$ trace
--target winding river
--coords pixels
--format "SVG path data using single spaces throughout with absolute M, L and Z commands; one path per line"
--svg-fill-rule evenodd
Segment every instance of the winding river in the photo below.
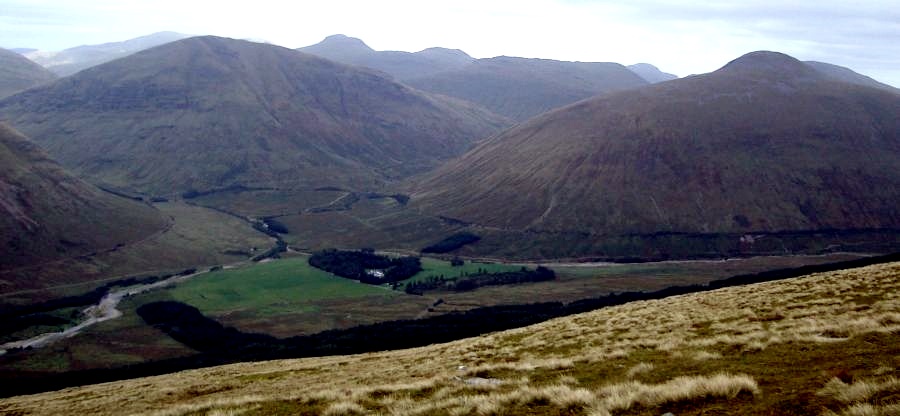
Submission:
M 187 275 L 177 275 L 167 279 L 152 283 L 132 286 L 109 292 L 96 304 L 86 308 L 81 312 L 85 319 L 78 324 L 59 332 L 44 333 L 28 339 L 10 342 L 0 345 L 0 355 L 6 354 L 9 350 L 19 348 L 39 348 L 60 340 L 72 337 L 83 331 L 84 329 L 101 322 L 117 318 L 123 314 L 116 307 L 124 298 L 175 284 L 196 276 L 210 272 L 212 268 L 202 271 Z

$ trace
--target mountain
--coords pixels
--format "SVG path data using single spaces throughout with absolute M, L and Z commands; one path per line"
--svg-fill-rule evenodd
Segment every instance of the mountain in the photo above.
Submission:
M 502 133 L 420 180 L 411 203 L 420 210 L 488 227 L 535 235 L 542 232 L 572 234 L 572 246 L 554 255 L 604 254 L 603 241 L 631 241 L 647 236 L 687 236 L 698 234 L 737 245 L 740 235 L 817 232 L 823 230 L 900 229 L 900 98 L 900 94 L 838 81 L 793 58 L 774 52 L 753 52 L 735 60 L 713 73 L 680 79 L 587 100 L 535 118 Z M 753 244 L 755 237 L 739 241 Z
M 0 48 L 0 98 L 6 97 L 15 93 L 56 79 L 55 75 L 19 54 L 5 49 Z
M 4 124 L 0 125 L 0 218 L 0 270 L 59 258 L 76 256 L 139 240 L 163 228 L 167 221 L 152 208 L 138 202 L 106 193 L 70 175 L 29 139 Z
M 888 85 L 875 80 L 869 77 L 855 72 L 848 68 L 823 62 L 811 61 L 805 61 L 804 63 L 810 66 L 817 71 L 835 80 L 849 83 L 877 88 L 897 93 L 900 93 L 900 89 Z
M 459 68 L 475 60 L 461 50 L 441 48 L 430 48 L 414 53 L 398 51 L 375 51 L 359 39 L 338 34 L 330 36 L 317 44 L 297 49 L 301 51 L 346 64 L 366 67 L 386 73 L 398 80 L 403 80 L 430 75 L 441 72 Z
M 413 79 L 406 80 L 407 84 L 422 90 L 459 98 L 478 104 L 494 112 L 519 121 L 525 120 L 540 113 L 600 94 L 646 85 L 646 81 L 620 64 L 612 63 L 589 63 L 520 58 L 506 56 L 479 60 L 459 69 Z
M 63 165 L 95 182 L 158 194 L 216 189 L 233 186 L 322 186 L 375 187 L 385 181 L 426 170 L 469 149 L 472 143 L 509 124 L 507 120 L 453 99 L 428 95 L 394 82 L 372 71 L 351 67 L 282 47 L 215 37 L 195 37 L 163 45 L 82 72 L 0 102 L 0 118 L 37 139 Z
M 650 64 L 644 63 L 639 63 L 637 64 L 629 65 L 627 68 L 645 80 L 650 83 L 657 83 L 671 80 L 679 78 L 676 75 L 660 71 L 658 68 Z
M 38 51 L 38 49 L 32 48 L 12 48 L 8 50 L 21 54 L 25 54 Z
M 146 49 L 192 36 L 173 32 L 161 32 L 120 42 L 113 42 L 96 45 L 85 45 L 71 48 L 56 52 L 40 51 L 34 51 L 26 53 L 27 57 L 48 69 L 59 76 L 67 76 L 88 68 L 126 56 Z

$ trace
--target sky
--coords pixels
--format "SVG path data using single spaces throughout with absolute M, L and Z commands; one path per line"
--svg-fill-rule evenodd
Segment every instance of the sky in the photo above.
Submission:
M 415 51 L 436 46 L 460 49 L 477 58 L 503 55 L 567 60 L 631 63 L 646 62 L 680 76 L 713 71 L 749 51 L 768 50 L 783 52 L 802 60 L 817 60 L 845 66 L 883 82 L 900 87 L 900 0 L 720 0 L 641 0 L 619 1 L 576 0 L 337 0 L 322 1 L 228 0 L 0 0 L 0 47 L 27 47 L 53 51 L 80 45 L 119 41 L 161 31 L 261 40 L 292 48 L 316 44 L 328 35 L 341 33 L 362 39 L 375 50 Z

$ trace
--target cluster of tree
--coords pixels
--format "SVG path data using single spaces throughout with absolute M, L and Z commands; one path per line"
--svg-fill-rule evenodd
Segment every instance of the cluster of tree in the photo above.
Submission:
M 420 257 L 406 257 L 392 258 L 376 254 L 373 249 L 364 249 L 357 251 L 350 251 L 331 249 L 327 249 L 313 254 L 308 261 L 311 266 L 321 269 L 339 276 L 371 284 L 379 284 L 397 282 L 407 279 L 422 271 Z M 379 277 L 370 271 L 382 271 L 383 276 Z
M 547 281 L 554 280 L 556 276 L 553 270 L 539 265 L 535 270 L 529 270 L 523 266 L 519 271 L 490 273 L 481 270 L 477 273 L 454 277 L 432 276 L 423 281 L 407 283 L 404 290 L 409 294 L 421 295 L 428 291 L 454 291 L 458 292 L 475 290 L 480 287 Z
M 447 253 L 458 249 L 468 244 L 474 243 L 482 239 L 477 235 L 466 232 L 457 233 L 445 238 L 437 243 L 427 246 L 420 251 L 423 253 Z
M 476 336 L 486 333 L 525 326 L 559 317 L 640 300 L 660 299 L 670 296 L 801 276 L 811 273 L 859 267 L 881 263 L 900 261 L 900 253 L 866 258 L 856 260 L 737 276 L 713 282 L 708 285 L 677 286 L 653 292 L 627 292 L 587 299 L 567 304 L 556 302 L 488 307 L 446 314 L 424 319 L 392 321 L 340 330 L 332 330 L 310 335 L 280 339 L 264 335 L 243 333 L 233 328 L 227 328 L 205 316 L 192 306 L 174 302 L 150 303 L 138 309 L 139 315 L 147 322 L 165 332 L 178 341 L 201 352 L 192 356 L 114 368 L 49 374 L 41 373 L 17 373 L 10 377 L 0 369 L 0 380 L 9 381 L 0 392 L 0 396 L 9 396 L 61 389 L 67 387 L 162 374 L 229 363 L 316 356 L 352 354 L 422 346 Z

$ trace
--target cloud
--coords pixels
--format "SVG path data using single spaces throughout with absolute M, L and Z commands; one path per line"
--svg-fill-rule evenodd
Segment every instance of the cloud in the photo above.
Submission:
M 778 50 L 805 60 L 819 60 L 846 66 L 900 86 L 900 10 L 895 0 L 856 2 L 837 1 L 729 0 L 702 2 L 679 0 L 632 0 L 628 2 L 585 0 L 465 0 L 443 1 L 398 0 L 347 0 L 288 2 L 269 0 L 240 1 L 184 0 L 84 0 L 77 2 L 57 0 L 5 0 L 0 16 L 0 37 L 8 46 L 58 49 L 83 44 L 122 40 L 164 30 L 266 40 L 292 48 L 316 43 L 329 34 L 342 33 L 364 39 L 372 48 L 414 51 L 433 46 L 459 48 L 478 58 L 505 55 L 584 61 L 648 62 L 680 75 L 712 71 L 740 55 L 755 50 Z

